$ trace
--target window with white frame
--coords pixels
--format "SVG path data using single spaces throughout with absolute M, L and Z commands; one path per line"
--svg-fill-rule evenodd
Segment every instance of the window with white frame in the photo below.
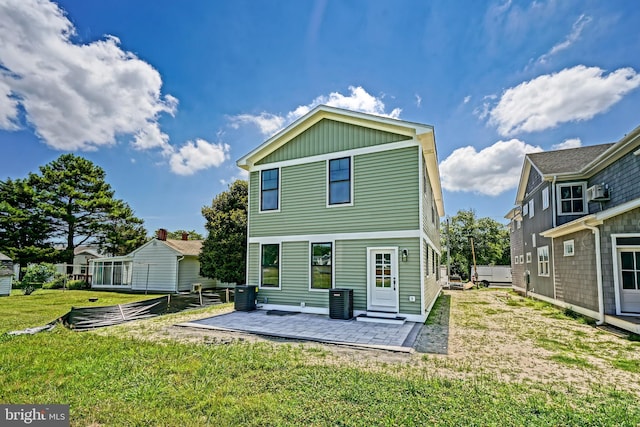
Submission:
M 279 276 L 279 270 L 280 244 L 263 244 L 261 248 L 261 287 L 271 287 L 276 288 L 280 287 Z
M 532 199 L 528 202 L 529 210 L 529 217 L 532 218 L 534 217 L 534 199 Z
M 526 263 L 531 263 L 532 261 L 532 256 L 531 252 L 527 252 L 526 255 Z
M 332 289 L 332 243 L 328 242 L 326 243 L 311 243 L 311 289 Z
M 537 252 L 538 256 L 538 276 L 550 276 L 549 269 L 549 247 L 547 246 L 542 247 L 538 248 Z
M 521 264 L 525 263 L 524 262 L 524 255 L 520 255 L 519 258 L 520 265 Z
M 564 252 L 564 256 L 574 256 L 575 250 L 574 244 L 574 240 L 572 239 L 573 240 L 568 240 L 563 242 Z
M 549 207 L 549 187 L 545 187 L 542 191 L 542 209 L 545 210 Z
M 260 211 L 273 211 L 279 209 L 279 169 L 270 169 L 261 171 L 261 176 Z
M 557 191 L 558 215 L 569 215 L 586 213 L 587 204 L 585 201 L 586 183 L 577 183 L 557 184 Z
M 523 217 L 528 215 L 528 205 L 526 202 L 522 207 L 522 215 Z
M 536 243 L 537 243 L 536 240 L 536 235 L 535 233 L 531 235 L 532 247 L 536 247 L 537 246 Z
M 351 157 L 346 157 L 344 158 L 334 159 L 329 161 L 328 200 L 329 205 L 351 204 Z
M 514 257 L 514 265 L 520 264 L 519 263 L 519 258 L 516 254 Z

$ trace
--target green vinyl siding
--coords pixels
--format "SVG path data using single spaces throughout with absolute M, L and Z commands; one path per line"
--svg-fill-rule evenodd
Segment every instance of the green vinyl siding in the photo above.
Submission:
M 379 231 L 419 230 L 419 183 L 418 146 L 360 155 L 353 158 L 354 178 L 353 206 L 327 207 L 327 162 L 323 161 L 290 166 L 281 168 L 281 189 L 280 212 L 259 213 L 259 172 L 252 172 L 250 178 L 250 220 L 249 236 L 253 237 L 310 234 L 326 234 Z
M 400 313 L 411 314 L 420 314 L 421 293 L 420 288 L 420 240 L 416 238 L 394 239 L 343 240 L 335 242 L 334 287 L 354 289 L 354 310 L 367 310 L 367 247 L 398 247 L 399 251 L 405 248 L 409 250 L 409 256 L 406 262 L 398 261 L 398 269 L 400 308 Z M 306 307 L 317 307 L 328 308 L 328 290 L 309 290 L 309 242 L 282 242 L 281 279 L 282 290 L 260 289 L 258 293 L 258 302 L 272 304 L 300 307 L 300 303 L 304 302 Z M 260 271 L 259 254 L 260 244 L 249 244 L 249 284 L 258 284 Z M 409 296 L 416 296 L 416 302 L 409 302 Z
M 410 140 L 409 136 L 372 129 L 328 119 L 323 119 L 316 124 L 288 142 L 282 147 L 257 162 L 258 165 L 308 157 L 311 156 L 360 148 L 401 141 Z

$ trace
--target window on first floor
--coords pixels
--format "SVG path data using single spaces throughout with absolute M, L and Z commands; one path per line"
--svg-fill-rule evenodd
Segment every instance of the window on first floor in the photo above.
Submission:
M 564 256 L 574 256 L 574 251 L 575 249 L 574 244 L 574 240 L 572 239 L 573 240 L 568 240 L 563 242 L 564 254 Z
M 538 257 L 538 276 L 550 276 L 549 269 L 549 246 L 544 246 L 537 249 Z
M 532 261 L 532 256 L 531 252 L 527 252 L 526 255 L 526 261 L 527 263 L 531 263 Z
M 620 261 L 622 284 L 622 290 L 640 290 L 640 250 L 625 250 L 620 253 Z
M 572 183 L 568 184 L 557 184 L 558 215 L 564 215 L 581 214 L 586 213 L 586 204 L 584 199 L 586 183 Z
M 261 251 L 261 287 L 280 287 L 279 278 L 279 272 L 280 244 L 263 244 Z
M 311 289 L 328 289 L 332 288 L 332 243 L 311 243 Z

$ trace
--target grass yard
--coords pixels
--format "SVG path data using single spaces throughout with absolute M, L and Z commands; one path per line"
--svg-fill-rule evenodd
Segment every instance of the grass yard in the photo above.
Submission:
M 78 307 L 105 306 L 132 302 L 156 297 L 159 295 L 148 295 L 125 293 L 92 291 L 84 290 L 49 290 L 39 289 L 30 295 L 25 295 L 19 290 L 12 290 L 10 297 L 0 297 L 0 334 L 10 331 L 44 325 L 60 317 L 68 312 L 72 306 Z M 96 302 L 89 302 L 90 297 L 99 298 Z
M 504 298 L 493 291 L 447 292 L 446 304 L 450 306 L 448 355 L 401 355 L 314 344 L 243 340 L 213 341 L 205 336 L 185 343 L 174 339 L 170 324 L 228 309 L 228 305 L 140 321 L 92 332 L 78 333 L 59 328 L 50 333 L 18 337 L 0 336 L 0 403 L 70 403 L 73 426 L 194 426 L 217 425 L 268 426 L 331 425 L 354 426 L 436 425 L 503 426 L 543 425 L 564 426 L 637 426 L 640 422 L 638 379 L 637 364 L 640 343 L 609 336 L 556 310 L 512 296 Z M 555 368 L 563 366 L 572 377 L 581 372 L 595 381 L 577 384 L 564 380 L 559 369 L 548 378 L 514 374 L 520 369 L 526 372 L 535 361 Z M 522 353 L 501 356 L 472 353 L 490 345 L 491 334 L 486 333 L 501 324 L 501 331 L 493 330 L 499 348 L 507 337 L 512 345 L 522 345 Z M 631 383 L 602 381 L 608 373 L 628 376 Z M 6 299 L 0 299 L 0 316 L 6 320 Z M 607 358 L 606 370 L 594 358 Z M 560 334 L 548 325 L 556 325 L 568 335 Z

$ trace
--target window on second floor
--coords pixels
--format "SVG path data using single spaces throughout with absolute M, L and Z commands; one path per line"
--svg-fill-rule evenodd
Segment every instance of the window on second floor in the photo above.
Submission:
M 270 169 L 261 171 L 261 185 L 260 210 L 263 211 L 279 210 L 279 169 Z
M 585 201 L 586 183 L 569 183 L 565 184 L 557 184 L 558 215 L 569 215 L 586 213 L 586 209 L 587 205 Z
M 528 202 L 529 210 L 529 217 L 532 218 L 533 218 L 535 213 L 534 210 L 534 199 L 532 199 Z
M 542 191 L 542 209 L 545 210 L 549 207 L 549 187 L 545 187 Z
M 352 195 L 351 186 L 352 188 L 351 163 L 351 157 L 346 157 L 344 158 L 329 160 L 328 198 L 328 205 L 339 205 L 350 204 Z

